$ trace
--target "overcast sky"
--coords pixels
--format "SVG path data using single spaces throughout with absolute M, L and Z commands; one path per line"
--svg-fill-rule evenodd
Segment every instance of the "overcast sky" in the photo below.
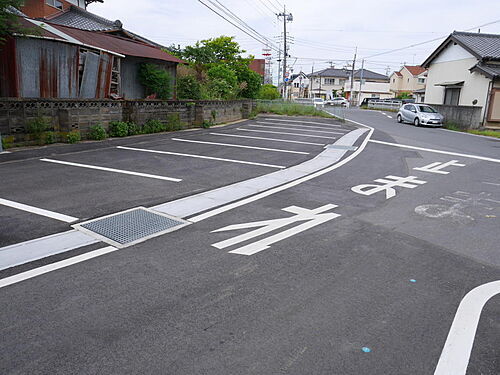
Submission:
M 330 66 L 329 60 L 337 67 L 343 67 L 353 56 L 357 45 L 359 58 L 366 58 L 366 68 L 382 73 L 399 69 L 402 63 L 419 65 L 439 45 L 439 41 L 380 56 L 373 55 L 448 35 L 454 30 L 465 30 L 500 19 L 500 0 L 421 0 L 414 2 L 395 0 L 306 0 L 218 0 L 225 6 L 254 29 L 274 41 L 283 32 L 283 21 L 278 22 L 273 13 L 286 4 L 287 13 L 293 13 L 294 21 L 288 24 L 290 35 L 296 41 L 290 47 L 291 61 L 295 74 L 301 70 L 307 73 L 313 68 L 319 70 Z M 125 28 L 165 45 L 176 44 L 183 46 L 193 44 L 198 40 L 224 35 L 235 36 L 242 47 L 257 58 L 261 58 L 263 45 L 242 32 L 212 12 L 196 0 L 143 0 L 139 1 L 105 0 L 103 4 L 96 3 L 89 6 L 88 10 L 111 20 L 121 19 Z M 500 33 L 500 21 L 492 25 L 481 27 L 481 33 Z M 277 60 L 277 52 L 272 57 Z M 276 60 L 274 66 L 276 72 Z

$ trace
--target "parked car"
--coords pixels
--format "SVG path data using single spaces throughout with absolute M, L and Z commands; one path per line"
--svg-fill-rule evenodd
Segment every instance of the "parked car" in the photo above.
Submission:
M 404 104 L 400 109 L 397 115 L 397 119 L 398 123 L 408 122 L 412 123 L 416 126 L 426 125 L 431 126 L 442 126 L 444 120 L 444 116 L 439 113 L 433 108 L 430 106 L 422 104 Z
M 325 104 L 325 103 L 324 99 L 320 98 L 315 98 L 314 97 L 313 102 L 314 107 L 318 107 L 323 108 Z
M 334 98 L 325 102 L 326 105 L 341 106 L 347 106 L 348 104 L 348 100 L 342 97 L 337 97 L 335 98 Z

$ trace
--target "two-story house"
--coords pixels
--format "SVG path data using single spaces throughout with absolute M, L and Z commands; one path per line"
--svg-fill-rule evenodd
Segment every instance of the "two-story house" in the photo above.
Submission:
M 354 72 L 354 80 L 351 94 L 351 78 L 349 77 L 345 83 L 344 91 L 346 99 L 352 99 L 353 106 L 362 103 L 365 98 L 387 99 L 395 96 L 390 90 L 389 78 L 385 75 L 365 69 L 359 69 Z
M 420 91 L 419 90 L 425 89 L 426 84 L 426 80 L 427 70 L 420 66 L 412 66 L 404 65 L 399 71 L 395 71 L 390 77 L 390 91 L 394 93 L 397 96 L 401 94 L 406 93 L 415 97 L 416 97 L 415 93 Z
M 350 76 L 351 72 L 347 69 L 326 68 L 320 71 L 314 72 L 308 75 L 310 82 L 309 92 L 311 97 L 320 97 L 326 99 L 330 99 L 336 96 L 340 96 L 343 91 L 345 83 Z
M 495 128 L 500 128 L 500 34 L 489 34 L 462 32 L 453 32 L 425 61 L 422 66 L 428 69 L 427 82 L 425 97 L 425 102 L 429 104 L 441 105 L 440 109 L 445 110 L 452 116 L 461 117 L 467 117 L 471 127 L 485 126 Z M 460 113 L 471 113 L 466 116 L 460 116 Z M 480 113 L 480 116 L 475 116 L 475 113 Z

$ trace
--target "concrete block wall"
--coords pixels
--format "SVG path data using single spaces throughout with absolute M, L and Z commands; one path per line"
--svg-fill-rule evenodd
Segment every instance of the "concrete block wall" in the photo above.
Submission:
M 54 131 L 62 137 L 67 133 L 76 130 L 81 132 L 83 136 L 88 132 L 91 126 L 99 124 L 107 130 L 111 121 L 130 121 L 142 126 L 148 121 L 152 119 L 166 123 L 172 114 L 177 114 L 184 128 L 191 128 L 200 126 L 204 122 L 224 123 L 247 118 L 255 107 L 256 103 L 250 100 L 218 101 L 172 101 L 150 100 L 90 100 L 68 99 L 22 99 L 0 98 L 0 133 L 4 137 L 10 137 L 10 143 L 31 141 L 26 128 L 27 123 L 38 117 L 45 117 L 50 122 L 50 131 Z
M 482 107 L 478 106 L 457 106 L 443 105 L 429 104 L 439 112 L 445 117 L 445 122 L 452 123 L 463 129 L 478 129 L 482 127 Z

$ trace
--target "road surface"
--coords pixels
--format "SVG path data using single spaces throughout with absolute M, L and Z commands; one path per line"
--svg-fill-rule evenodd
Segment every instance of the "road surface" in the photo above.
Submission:
M 348 110 L 349 122 L 318 118 L 294 118 L 266 115 L 230 126 L 15 152 L 0 155 L 0 306 L 0 374 L 390 374 L 500 374 L 500 240 L 500 142 L 494 139 L 396 123 L 391 112 Z M 122 212 L 136 208 L 158 220 L 134 222 L 133 227 L 142 229 L 129 245 L 114 241 L 122 236 L 117 220 L 105 220 L 107 237 L 85 230 L 86 222 L 115 214 L 135 221 Z M 152 230 L 153 225 L 174 219 L 174 227 Z

